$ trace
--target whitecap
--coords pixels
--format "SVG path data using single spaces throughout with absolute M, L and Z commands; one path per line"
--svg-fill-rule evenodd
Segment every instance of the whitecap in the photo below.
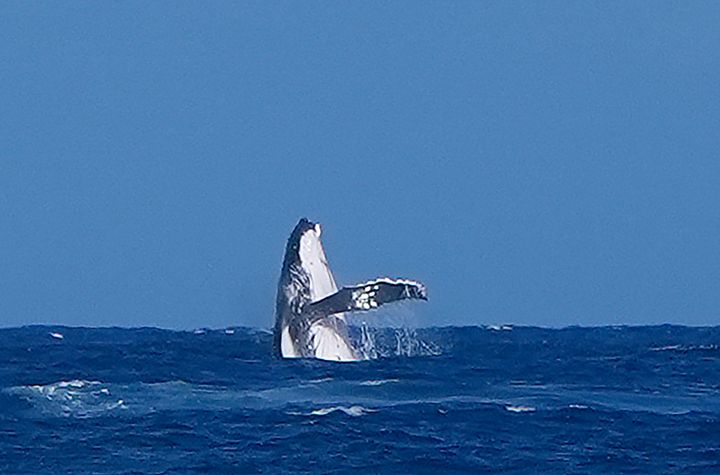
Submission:
M 102 414 L 109 410 L 124 407 L 124 401 L 116 399 L 111 399 L 110 390 L 100 381 L 74 379 L 74 380 L 63 381 L 42 385 L 18 386 L 6 389 L 8 393 L 13 394 L 25 399 L 42 412 L 57 416 L 65 416 L 88 417 Z
M 508 411 L 516 413 L 535 412 L 537 408 L 530 406 L 519 406 L 509 405 L 504 407 Z
M 299 412 L 295 411 L 287 412 L 287 414 L 295 416 L 324 416 L 339 411 L 350 416 L 357 417 L 368 413 L 377 412 L 377 410 L 365 408 L 365 407 L 355 405 L 350 407 L 342 406 L 338 406 L 326 407 L 314 410 L 309 413 Z
M 360 382 L 357 384 L 364 386 L 377 386 L 390 383 L 394 383 L 399 382 L 399 379 L 384 379 L 380 380 L 369 380 Z
M 109 404 L 106 409 L 109 410 L 118 409 L 127 409 L 127 407 L 122 399 L 118 399 L 116 403 Z
M 45 385 L 33 385 L 26 387 L 41 394 L 50 397 L 59 392 L 62 391 L 66 394 L 70 395 L 87 386 L 92 386 L 102 384 L 100 381 L 76 380 L 62 381 Z
M 354 405 L 349 407 L 341 406 L 337 406 L 325 408 L 318 409 L 310 413 L 309 415 L 322 416 L 338 411 L 340 411 L 350 416 L 356 417 L 372 412 L 376 412 L 378 411 L 365 408 L 361 406 Z
M 350 407 L 342 406 L 337 406 L 322 408 L 313 411 L 308 414 L 314 416 L 322 416 L 330 414 L 339 410 L 349 416 L 358 417 L 367 414 L 367 413 L 378 412 L 377 410 L 365 408 L 365 407 L 355 405 Z
M 670 345 L 659 347 L 653 347 L 649 349 L 652 351 L 674 351 L 679 350 L 681 349 L 681 345 L 677 344 L 675 345 Z

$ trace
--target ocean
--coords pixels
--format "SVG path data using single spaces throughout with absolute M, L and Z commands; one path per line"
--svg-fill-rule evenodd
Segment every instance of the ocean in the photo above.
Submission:
M 416 329 L 356 329 L 354 335 L 375 357 L 357 364 L 271 358 L 272 337 L 267 330 L 242 328 L 191 331 L 35 326 L 0 330 L 0 474 L 10 474 L 361 473 L 567 473 L 590 474 L 625 473 L 720 473 L 720 327 L 695 328 L 668 326 L 546 329 L 529 327 L 457 327 Z

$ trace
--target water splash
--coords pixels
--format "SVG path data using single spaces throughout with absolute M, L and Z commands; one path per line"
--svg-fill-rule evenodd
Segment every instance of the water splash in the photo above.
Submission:
M 406 356 L 410 357 L 417 356 L 436 356 L 441 354 L 440 348 L 431 342 L 424 341 L 419 338 L 415 329 L 405 328 L 395 329 L 395 337 L 396 343 L 394 356 Z
M 367 322 L 362 322 L 360 329 L 360 337 L 358 346 L 358 350 L 362 353 L 364 359 L 374 359 L 378 358 L 377 346 L 375 340 L 374 335 L 370 328 L 367 324 Z
M 402 357 L 435 356 L 442 354 L 441 348 L 436 343 L 422 339 L 416 330 L 407 326 L 391 328 L 383 327 L 374 327 L 363 321 L 360 325 L 350 327 L 351 340 L 364 359 L 369 360 L 381 358 Z

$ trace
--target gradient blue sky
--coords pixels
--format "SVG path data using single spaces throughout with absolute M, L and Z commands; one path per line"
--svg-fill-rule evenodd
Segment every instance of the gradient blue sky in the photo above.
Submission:
M 712 2 L 176 2 L 17 2 L 0 3 L 0 326 L 46 323 L 184 328 L 271 325 L 277 280 L 285 242 L 297 219 L 304 216 L 323 223 L 326 249 L 339 282 L 350 283 L 379 275 L 418 278 L 428 283 L 430 302 L 414 305 L 421 325 L 514 323 L 546 326 L 655 323 L 720 324 L 720 2 Z

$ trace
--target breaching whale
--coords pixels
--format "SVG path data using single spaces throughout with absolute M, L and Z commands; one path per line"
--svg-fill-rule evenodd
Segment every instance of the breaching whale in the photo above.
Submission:
M 417 299 L 428 300 L 424 284 L 413 280 L 380 278 L 338 290 L 336 283 L 330 270 L 320 237 L 321 226 L 303 217 L 296 225 L 287 243 L 277 294 L 273 347 L 275 355 L 282 358 L 314 358 L 336 361 L 356 361 L 366 358 L 350 341 L 344 313 L 371 310 L 383 304 L 405 299 Z

